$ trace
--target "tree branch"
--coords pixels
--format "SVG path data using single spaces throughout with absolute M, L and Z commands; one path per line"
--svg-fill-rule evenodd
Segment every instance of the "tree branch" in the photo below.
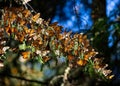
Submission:
M 5 77 L 5 76 L 8 77 L 17 79 L 22 80 L 29 82 L 33 82 L 46 85 L 48 84 L 48 82 L 44 82 L 36 80 L 33 80 L 27 79 L 23 77 L 10 75 L 8 73 L 7 75 L 5 74 L 0 73 L 0 76 Z

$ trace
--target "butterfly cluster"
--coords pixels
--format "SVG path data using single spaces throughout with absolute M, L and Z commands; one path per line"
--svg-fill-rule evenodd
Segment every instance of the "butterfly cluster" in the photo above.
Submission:
M 3 14 L 1 19 L 0 22 L 0 52 L 1 58 L 7 51 L 11 51 L 19 54 L 19 57 L 23 57 L 24 59 L 28 59 L 32 58 L 33 59 L 37 58 L 43 63 L 47 62 L 52 59 L 57 59 L 58 56 L 60 58 L 61 56 L 67 58 L 68 61 L 76 66 L 84 67 L 90 63 L 92 64 L 94 69 L 99 72 L 100 72 L 107 77 L 109 78 L 113 77 L 110 75 L 111 71 L 110 70 L 106 70 L 106 64 L 101 66 L 102 62 L 96 58 L 95 57 L 98 52 L 97 52 L 92 48 L 86 35 L 81 33 L 80 34 L 76 33 L 77 34 L 72 34 L 72 32 L 61 32 L 62 26 L 57 25 L 57 22 L 51 24 L 47 21 L 45 21 L 41 18 L 40 17 L 40 13 L 36 13 L 34 16 L 29 9 L 25 9 L 22 7 L 18 7 L 20 8 L 5 8 L 2 10 Z

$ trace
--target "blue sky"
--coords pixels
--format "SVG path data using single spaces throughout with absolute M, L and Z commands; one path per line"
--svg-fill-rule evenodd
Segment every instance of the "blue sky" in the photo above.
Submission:
M 90 7 L 83 3 L 82 4 L 82 0 L 73 0 L 67 0 L 67 2 L 62 10 L 63 14 L 64 12 L 64 16 L 62 15 L 63 16 L 58 15 L 61 13 L 60 7 L 58 5 L 56 12 L 56 14 L 52 21 L 53 22 L 58 22 L 58 24 L 63 26 L 64 27 L 63 29 L 67 31 L 71 31 L 75 33 L 78 32 L 82 32 L 87 30 L 91 28 L 93 24 L 91 16 L 91 11 L 92 11 Z M 106 0 L 106 14 L 109 19 L 109 21 L 114 21 L 117 16 L 117 13 L 116 14 L 115 16 L 114 13 L 115 12 L 117 12 L 117 9 L 119 6 L 120 8 L 120 0 Z M 113 38 L 112 36 L 113 32 L 111 32 L 111 33 L 108 39 L 109 39 L 109 44 L 107 44 L 111 47 L 113 43 Z M 86 4 L 90 4 L 88 5 L 92 4 L 92 0 L 86 0 L 84 1 L 88 3 Z M 112 30 L 112 26 L 111 26 L 109 30 Z M 74 2 L 74 1 L 75 1 L 75 5 Z M 77 14 L 78 16 L 75 15 Z
M 64 14 L 64 16 L 61 16 L 59 15 L 61 12 L 60 8 L 61 9 L 58 5 L 56 12 L 56 14 L 52 21 L 52 22 L 56 22 L 56 20 L 59 24 L 60 25 L 65 26 L 63 27 L 69 30 L 72 30 L 73 32 L 78 31 L 82 29 L 90 29 L 90 27 L 91 27 L 93 23 L 92 24 L 91 13 L 91 8 L 85 4 L 81 2 L 83 1 L 82 0 L 67 0 L 67 2 L 62 10 L 62 11 Z M 111 15 L 114 14 L 115 10 L 117 9 L 120 4 L 120 0 L 106 0 L 106 5 L 107 3 L 106 10 L 106 14 L 109 18 L 110 16 L 110 20 L 114 20 L 116 17 L 116 15 Z M 92 2 L 92 0 L 84 0 L 88 3 L 86 4 L 91 4 Z M 79 17 L 79 22 L 76 15 L 76 12 Z M 78 23 L 80 26 L 80 27 L 77 25 Z M 73 4 L 74 2 L 75 1 L 75 4 Z M 76 10 L 77 12 L 74 11 Z
M 63 9 L 62 10 L 63 13 L 65 14 L 63 18 L 63 16 L 59 16 L 60 12 L 59 8 L 60 9 L 59 5 L 57 8 L 56 15 L 53 19 L 52 22 L 56 22 L 56 20 L 59 24 L 60 25 L 64 26 L 64 29 L 68 31 L 77 32 L 81 32 L 83 30 L 90 29 L 90 28 L 92 25 L 92 20 L 90 14 L 91 14 L 91 10 L 88 6 L 87 8 L 86 5 L 82 3 L 81 4 L 81 0 L 76 0 L 75 3 L 76 4 L 72 4 L 74 3 L 74 0 L 68 0 Z M 91 1 L 92 0 L 87 0 L 90 2 L 88 2 L 90 5 Z

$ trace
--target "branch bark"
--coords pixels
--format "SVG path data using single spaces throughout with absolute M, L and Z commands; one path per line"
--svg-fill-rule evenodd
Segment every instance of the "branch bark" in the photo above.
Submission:
M 0 76 L 3 77 L 8 77 L 17 79 L 22 80 L 29 82 L 34 82 L 39 84 L 46 85 L 48 84 L 48 82 L 44 82 L 36 80 L 33 80 L 27 79 L 23 77 L 11 75 L 7 74 L 8 75 L 0 73 Z

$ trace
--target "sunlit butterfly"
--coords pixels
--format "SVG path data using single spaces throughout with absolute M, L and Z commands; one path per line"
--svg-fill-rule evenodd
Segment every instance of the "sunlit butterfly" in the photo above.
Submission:
M 29 57 L 30 53 L 29 51 L 24 51 L 26 52 L 22 52 L 22 55 L 24 59 L 27 59 Z
M 87 62 L 86 60 L 82 59 L 81 59 L 77 61 L 77 64 L 81 66 L 85 66 Z

